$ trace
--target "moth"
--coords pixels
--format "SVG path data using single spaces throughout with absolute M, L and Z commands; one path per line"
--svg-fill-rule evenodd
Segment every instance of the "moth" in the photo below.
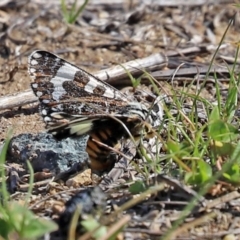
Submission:
M 157 97 L 152 104 L 139 102 L 132 97 L 127 96 L 107 83 L 102 81 L 86 71 L 47 51 L 36 50 L 28 57 L 28 72 L 33 80 L 31 87 L 34 93 L 38 97 L 40 104 L 40 111 L 49 133 L 50 132 L 57 138 L 75 137 L 90 134 L 87 144 L 86 150 L 89 155 L 90 159 L 92 171 L 101 172 L 109 169 L 113 166 L 113 162 L 109 156 L 110 151 L 106 146 L 114 148 L 120 139 L 129 137 L 129 132 L 134 137 L 140 136 L 142 133 L 147 134 L 151 132 L 150 128 L 159 126 L 163 117 L 162 108 Z

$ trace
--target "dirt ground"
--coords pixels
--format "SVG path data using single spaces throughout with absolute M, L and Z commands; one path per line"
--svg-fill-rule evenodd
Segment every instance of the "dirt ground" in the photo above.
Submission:
M 234 15 L 238 9 L 234 6 L 232 1 L 214 1 L 215 4 L 198 4 L 188 2 L 183 6 L 173 5 L 155 2 L 151 4 L 143 3 L 144 1 L 102 1 L 98 0 L 88 4 L 85 10 L 73 25 L 68 24 L 64 21 L 58 1 L 50 3 L 44 3 L 40 1 L 5 1 L 0 6 L 0 107 L 4 98 L 8 95 L 18 94 L 29 89 L 31 80 L 28 73 L 27 58 L 36 49 L 46 50 L 54 53 L 74 64 L 92 73 L 107 69 L 113 66 L 133 60 L 147 57 L 153 54 L 164 54 L 167 58 L 167 62 L 164 67 L 160 66 L 157 70 L 152 72 L 163 88 L 166 82 L 172 81 L 175 89 L 181 88 L 185 83 L 190 83 L 197 75 L 200 79 L 207 71 L 209 65 L 229 23 L 230 19 L 234 19 L 213 62 L 214 66 L 219 68 L 219 79 L 223 92 L 227 89 L 228 77 L 224 68 L 227 63 L 231 65 L 234 61 L 236 50 L 236 46 L 240 36 L 240 22 L 239 14 Z M 11 109 L 7 108 L 0 110 L 0 142 L 5 140 L 8 128 L 13 128 L 13 135 L 17 136 L 21 133 L 37 133 L 45 131 L 45 126 L 38 112 L 38 103 L 34 100 L 29 104 L 22 104 L 19 99 L 19 106 Z M 209 80 L 203 91 L 203 96 L 214 102 L 215 89 L 212 75 L 209 75 Z M 212 239 L 207 226 L 201 233 L 205 232 L 205 238 Z M 213 238 L 218 239 L 227 234 L 227 229 L 220 229 L 226 233 Z M 139 233 L 135 239 L 142 238 L 147 235 Z M 175 69 L 187 70 L 182 72 L 175 75 Z M 188 239 L 204 239 L 196 237 L 192 238 L 183 234 Z M 113 81 L 112 85 L 119 86 L 119 82 Z M 194 92 L 198 86 L 195 84 L 192 90 Z M 122 79 L 125 85 L 132 85 Z M 158 233 L 152 229 L 152 236 Z

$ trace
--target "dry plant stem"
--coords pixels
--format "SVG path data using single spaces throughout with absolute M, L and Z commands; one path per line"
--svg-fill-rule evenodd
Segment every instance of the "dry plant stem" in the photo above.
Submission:
M 179 110 L 179 113 L 182 114 L 180 115 L 184 117 L 184 118 L 191 127 L 192 130 L 193 128 L 194 132 L 196 130 L 195 126 L 189 118 L 189 117 L 186 116 L 186 114 L 184 114 L 182 110 Z
M 35 102 L 39 99 L 38 98 L 34 96 L 33 92 L 29 89 L 22 92 L 9 95 L 3 96 L 5 97 L 0 97 L 0 110 L 9 109 L 14 108 L 12 107 L 17 107 L 25 105 L 31 103 Z
M 217 216 L 217 212 L 206 213 L 205 215 L 195 219 L 192 221 L 184 224 L 180 227 L 175 230 L 169 237 L 169 239 L 176 239 L 176 237 L 180 235 L 183 232 L 185 232 L 190 229 L 205 223 L 209 221 Z
M 101 238 L 98 240 L 106 240 L 110 239 L 110 237 L 120 229 L 124 227 L 124 225 L 125 225 L 131 220 L 131 216 L 130 215 L 126 215 L 124 216 L 117 222 L 111 226 L 108 230 L 107 234 L 105 235 Z
M 137 197 L 130 200 L 124 204 L 119 208 L 109 215 L 108 219 L 113 219 L 111 218 L 117 217 L 118 214 L 121 213 L 126 210 L 144 200 L 150 195 L 158 192 L 159 191 L 163 190 L 165 187 L 163 186 L 165 185 L 161 183 L 157 185 L 142 193 Z
M 159 79 L 159 78 L 175 76 L 172 79 L 172 81 L 176 81 L 176 77 L 184 76 L 185 77 L 192 75 L 197 75 L 201 74 L 202 75 L 207 73 L 209 66 L 205 66 L 201 67 L 198 66 L 190 67 L 183 68 L 181 64 L 176 71 L 176 69 L 161 70 L 155 71 L 151 74 L 153 78 Z M 229 69 L 223 66 L 220 67 L 213 65 L 209 72 L 210 73 L 222 73 L 229 74 Z M 198 79 L 201 81 L 203 81 L 204 77 L 203 79 Z M 228 67 L 231 68 L 231 66 Z M 192 81 L 192 78 L 191 79 Z
M 184 66 L 185 63 L 181 63 L 177 68 L 176 71 L 175 69 L 173 75 L 172 73 L 171 83 L 172 85 L 175 77 L 175 76 L 181 67 Z
M 213 4 L 217 2 L 220 4 L 226 2 L 226 0 L 217 0 L 219 1 L 213 0 L 197 0 L 193 1 L 179 0 L 172 0 L 170 1 L 155 1 L 154 4 L 155 5 L 163 7 L 164 6 L 168 6 L 170 7 L 182 5 L 185 6 L 201 6 L 207 4 Z M 152 4 L 151 2 L 145 1 L 146 4 Z
M 96 140 L 97 139 L 92 139 L 92 141 L 97 143 L 98 145 L 103 147 L 120 155 L 125 158 L 129 161 L 131 161 L 132 158 L 129 157 L 120 151 L 103 143 Z
M 174 186 L 173 187 L 178 189 L 184 193 L 186 193 L 188 197 L 188 201 L 189 200 L 189 196 L 194 197 L 204 206 L 206 206 L 206 201 L 204 197 L 202 196 L 197 195 L 197 194 L 194 190 L 189 187 L 188 187 L 185 185 L 181 184 L 181 182 L 173 178 L 168 177 L 167 175 L 160 174 L 156 176 L 157 181 L 160 182 L 164 182 L 170 186 Z
M 222 237 L 227 235 L 230 234 L 240 234 L 240 230 L 238 227 L 238 229 L 226 231 L 222 231 L 215 233 L 211 233 L 209 234 L 205 232 L 201 234 L 202 233 L 196 234 L 194 234 L 195 239 L 213 239 L 215 237 Z M 149 234 L 147 235 L 159 236 L 163 236 L 164 233 L 161 231 L 157 231 L 145 229 L 133 228 L 127 228 L 126 231 L 136 233 L 134 232 Z M 189 240 L 193 238 L 183 238 L 179 237 L 181 238 L 174 238 L 177 239 L 185 239 Z M 236 239 L 235 237 L 234 240 Z M 201 237 L 203 238 L 200 238 Z
M 73 215 L 70 225 L 68 233 L 68 239 L 76 239 L 76 230 L 78 222 L 79 216 L 81 211 L 81 207 L 79 206 L 77 206 L 77 208 Z
M 138 228 L 128 228 L 124 229 L 128 232 L 136 233 L 134 232 L 142 233 L 155 236 L 162 236 L 163 234 L 163 232 L 162 231 L 152 230 L 145 229 L 141 228 L 142 229 Z
M 239 191 L 234 191 L 230 193 L 227 193 L 227 194 L 216 199 L 210 200 L 212 201 L 207 202 L 206 206 L 200 209 L 199 212 L 206 211 L 208 209 L 214 208 L 219 205 L 230 202 L 230 201 L 234 199 L 238 199 L 240 197 L 240 193 L 237 192 Z
M 240 229 L 238 228 L 234 230 L 224 231 L 220 231 L 215 233 L 211 233 L 207 234 L 207 233 L 198 234 L 195 236 L 199 237 L 203 237 L 200 239 L 218 239 L 231 240 L 235 240 L 240 238 L 220 238 L 230 234 L 233 235 L 233 234 L 235 235 L 239 235 L 240 233 Z
M 81 236 L 76 239 L 78 240 L 86 240 L 93 239 L 93 234 L 100 229 L 101 225 L 97 227 L 93 230 L 88 232 L 87 232 Z
M 35 187 L 40 188 L 38 187 L 44 186 L 52 181 L 52 179 L 47 179 L 45 180 L 33 183 L 33 187 Z M 21 186 L 19 187 L 21 191 L 27 191 L 29 188 L 29 184 L 21 184 L 23 185 L 19 185 Z
M 162 66 L 166 64 L 167 58 L 162 54 L 154 54 L 150 56 L 142 59 L 137 59 L 126 63 L 121 66 L 115 66 L 98 72 L 93 75 L 103 81 L 106 81 L 114 86 L 114 82 L 118 82 L 120 78 L 121 79 L 128 78 L 128 72 L 134 76 L 142 74 L 142 68 L 146 71 L 151 71 L 162 68 Z M 22 106 L 31 103 L 36 102 L 38 98 L 34 96 L 34 95 L 30 89 L 23 92 L 5 96 L 0 98 L 0 110 L 8 109 L 10 108 Z
M 45 197 L 42 199 L 33 204 L 34 205 L 29 206 L 30 211 L 32 209 L 33 209 L 39 205 L 44 203 L 48 200 L 54 197 L 55 196 L 59 196 L 64 193 L 66 194 L 67 193 L 71 193 L 69 192 L 76 193 L 84 189 L 78 188 L 80 189 L 68 189 L 68 190 L 66 189 L 61 191 L 54 194 L 48 195 L 50 196 Z

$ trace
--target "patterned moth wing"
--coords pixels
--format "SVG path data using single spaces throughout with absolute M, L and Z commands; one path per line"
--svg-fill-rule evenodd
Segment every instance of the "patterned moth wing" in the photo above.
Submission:
M 146 106 L 136 101 L 133 101 L 116 89 L 108 84 L 96 78 L 92 75 L 85 71 L 49 52 L 37 50 L 30 55 L 28 61 L 29 69 L 29 73 L 33 80 L 31 86 L 33 91 L 40 101 L 40 112 L 47 126 L 48 130 L 58 138 L 73 136 L 80 136 L 86 134 L 90 134 L 87 146 L 87 151 L 91 159 L 92 168 L 104 170 L 109 164 L 106 157 L 110 151 L 95 142 L 101 142 L 113 148 L 121 137 L 126 136 L 126 132 L 122 125 L 116 121 L 116 118 L 122 121 L 134 136 L 138 134 L 142 127 L 142 123 L 147 120 L 153 125 L 157 125 L 162 114 L 154 110 L 150 112 Z M 152 109 L 156 108 L 157 102 Z
M 60 134 L 62 130 L 64 134 L 75 135 L 80 135 L 87 134 L 93 130 L 94 130 L 94 121 L 101 119 L 104 121 L 111 115 L 118 118 L 131 118 L 135 119 L 137 117 L 145 118 L 141 111 L 148 111 L 138 103 L 129 103 L 127 98 L 119 91 L 83 70 L 47 51 L 35 51 L 30 56 L 28 61 L 29 67 L 29 73 L 34 81 L 31 85 L 33 91 L 40 101 L 40 110 L 44 120 L 50 132 L 52 132 L 56 135 Z M 69 133 L 65 131 L 69 129 Z M 131 110 L 131 116 L 129 113 Z

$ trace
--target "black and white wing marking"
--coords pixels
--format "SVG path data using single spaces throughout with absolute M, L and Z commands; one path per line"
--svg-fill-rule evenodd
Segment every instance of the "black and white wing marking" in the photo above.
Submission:
M 85 71 L 49 52 L 37 50 L 30 55 L 28 61 L 30 75 L 33 79 L 31 86 L 34 93 L 39 98 L 41 114 L 48 127 L 55 129 L 59 128 L 67 127 L 67 125 L 75 126 L 75 130 L 71 131 L 79 131 L 77 135 L 81 135 L 87 133 L 91 130 L 91 125 L 94 120 L 106 117 L 110 114 L 117 117 L 122 115 L 125 111 L 125 106 L 129 105 L 127 97 L 115 88 L 100 80 Z

